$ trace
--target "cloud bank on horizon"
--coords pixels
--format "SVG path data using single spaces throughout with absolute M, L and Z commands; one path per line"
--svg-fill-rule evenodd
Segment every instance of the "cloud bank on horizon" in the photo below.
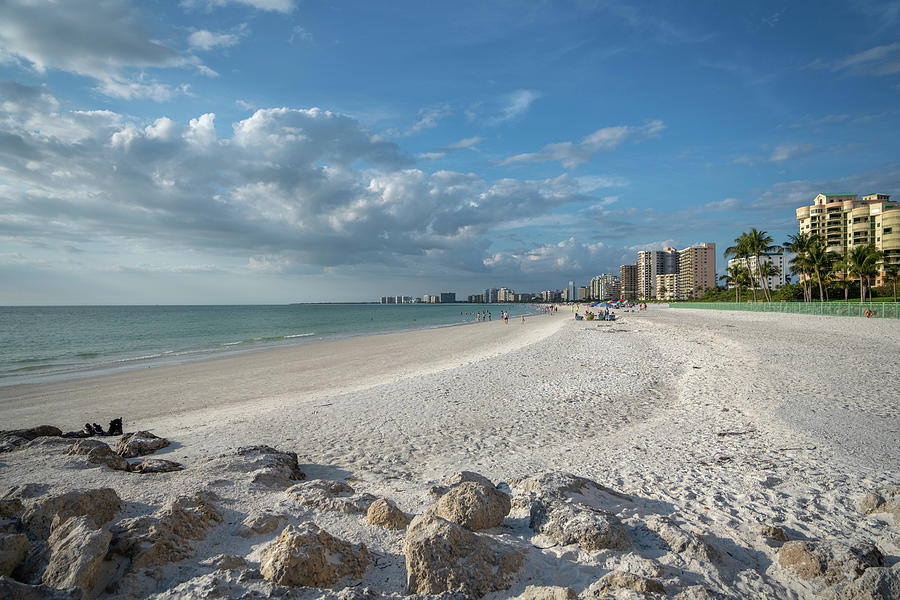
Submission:
M 900 163 L 893 134 L 900 120 L 900 54 L 887 23 L 899 18 L 888 2 L 829 7 L 723 6 L 688 14 L 668 6 L 555 4 L 520 10 L 505 4 L 464 2 L 445 6 L 343 2 L 327 7 L 282 0 L 188 0 L 153 10 L 128 0 L 52 2 L 48 0 L 13 0 L 0 6 L 0 278 L 0 304 L 262 302 L 370 299 L 385 294 L 419 295 L 450 289 L 463 296 L 489 286 L 530 290 L 559 288 L 634 261 L 637 249 L 711 241 L 723 246 L 751 226 L 782 238 L 794 229 L 793 210 L 821 191 L 900 193 Z

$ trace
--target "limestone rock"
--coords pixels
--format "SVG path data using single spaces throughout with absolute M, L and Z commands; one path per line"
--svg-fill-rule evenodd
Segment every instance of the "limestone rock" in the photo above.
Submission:
M 82 600 L 82 594 L 81 590 L 74 588 L 64 590 L 54 589 L 45 585 L 30 585 L 16 581 L 3 575 L 0 579 L 0 597 L 9 600 Z
M 270 533 L 274 531 L 280 526 L 284 519 L 282 516 L 264 512 L 252 511 L 241 523 L 235 530 L 236 535 L 243 537 L 249 537 L 256 535 Z
M 22 534 L 6 534 L 0 536 L 0 576 L 8 575 L 23 562 L 31 545 L 26 535 Z
M 35 427 L 23 429 L 0 431 L 0 452 L 4 452 L 13 450 L 39 437 L 45 437 L 49 436 L 56 437 L 62 435 L 62 430 L 53 426 L 43 425 Z
M 131 472 L 146 474 L 153 473 L 163 473 L 183 470 L 184 466 L 177 462 L 161 459 L 149 458 L 151 459 L 145 459 L 138 463 L 131 466 Z
M 34 498 L 43 494 L 48 490 L 50 486 L 46 484 L 30 483 L 15 485 L 8 489 L 4 494 L 2 500 L 16 500 L 23 501 L 29 499 Z
M 871 567 L 866 569 L 861 576 L 854 580 L 835 587 L 830 590 L 829 600 L 895 600 L 900 597 L 900 563 L 896 563 L 893 568 L 881 567 Z
M 285 488 L 298 481 L 303 481 L 307 477 L 300 468 L 296 453 L 283 451 L 264 445 L 241 447 L 232 452 L 225 453 L 211 460 L 205 467 L 218 473 L 233 473 L 243 478 L 249 474 L 252 482 L 268 487 Z
M 572 588 L 557 586 L 542 586 L 528 585 L 522 593 L 509 599 L 511 600 L 570 600 L 577 597 L 577 593 Z
M 370 524 L 383 527 L 390 529 L 404 529 L 408 525 L 410 521 L 409 517 L 392 502 L 385 498 L 380 498 L 372 503 L 367 512 L 367 520 Z
M 564 472 L 548 472 L 535 476 L 512 481 L 510 485 L 513 496 L 513 506 L 517 508 L 529 508 L 533 502 L 539 500 L 555 500 L 563 502 L 573 500 L 580 503 L 598 507 L 602 503 L 630 501 L 628 497 L 589 479 Z
M 306 522 L 296 527 L 290 525 L 285 528 L 273 545 L 265 553 L 261 562 L 260 572 L 265 580 L 279 585 L 321 587 L 334 585 L 338 580 L 346 576 L 362 577 L 369 563 L 369 556 L 365 546 L 356 547 L 344 541 L 334 537 L 311 522 Z
M 212 502 L 217 497 L 209 492 L 199 492 L 191 496 L 180 496 L 152 515 L 123 520 L 112 528 L 114 550 L 130 558 L 134 569 L 152 566 L 156 566 L 189 558 L 193 553 L 192 541 L 205 539 L 208 529 L 224 520 Z
M 439 594 L 446 592 L 458 592 L 468 596 L 479 598 L 490 592 L 509 589 L 525 559 L 520 551 L 485 536 L 474 533 L 454 523 L 433 515 L 421 515 L 414 518 L 407 530 L 404 551 L 406 562 L 408 593 Z
M 486 477 L 477 473 L 469 471 L 462 471 L 448 477 L 443 481 L 443 485 L 448 488 L 451 488 L 465 482 L 475 482 L 490 487 L 494 487 L 494 484 Z
M 717 594 L 713 594 L 700 584 L 686 587 L 674 596 L 673 600 L 717 600 L 722 597 Z
M 626 589 L 644 593 L 665 594 L 665 589 L 658 581 L 625 571 L 618 570 L 609 572 L 596 582 L 590 586 L 586 595 L 588 597 L 599 597 L 607 594 L 611 594 L 620 589 Z
M 473 531 L 495 527 L 501 524 L 503 520 L 510 511 L 511 505 L 509 496 L 498 490 L 491 484 L 486 485 L 477 481 L 464 481 L 453 487 L 437 501 L 431 510 L 435 515 L 463 526 Z
M 151 454 L 170 445 L 170 443 L 167 439 L 159 437 L 148 431 L 140 431 L 126 433 L 120 438 L 115 447 L 115 453 L 126 458 L 131 458 Z
M 43 583 L 55 588 L 79 587 L 87 593 L 91 592 L 99 581 L 102 563 L 107 553 L 112 535 L 106 528 L 97 529 L 91 519 L 83 516 L 68 519 L 55 527 L 48 540 L 50 551 L 50 559 L 42 577 Z
M 217 570 L 233 570 L 248 568 L 248 562 L 242 557 L 234 555 L 220 554 L 204 560 L 199 563 L 204 566 L 212 567 Z
M 781 527 L 773 526 L 760 526 L 760 533 L 765 537 L 772 540 L 779 542 L 787 542 L 787 537 L 785 531 Z
M 9 518 L 17 516 L 23 509 L 23 505 L 21 500 L 17 498 L 5 498 L 0 500 L 0 518 Z
M 712 562 L 716 561 L 719 557 L 717 550 L 702 540 L 700 536 L 684 530 L 668 518 L 654 515 L 645 520 L 648 527 L 657 533 L 664 542 L 668 545 L 671 552 L 690 555 Z
M 98 488 L 100 489 L 77 490 L 54 496 L 36 499 L 29 504 L 22 518 L 23 523 L 30 533 L 39 538 L 44 539 L 50 535 L 50 526 L 58 514 L 62 522 L 71 517 L 85 516 L 90 517 L 96 528 L 111 520 L 121 506 L 121 500 L 115 491 L 110 488 Z
M 129 471 L 131 468 L 127 460 L 116 454 L 110 446 L 104 442 L 98 440 L 88 439 L 81 439 L 70 445 L 66 452 L 66 455 L 86 455 L 90 463 L 104 465 L 115 470 Z
M 778 558 L 781 567 L 790 571 L 800 578 L 805 580 L 820 577 L 829 585 L 858 578 L 867 568 L 883 566 L 883 556 L 873 544 L 866 542 L 853 545 L 835 540 L 819 540 L 815 541 L 788 541 L 779 549 Z
M 620 520 L 613 514 L 604 510 L 576 504 L 569 504 L 553 500 L 534 501 L 531 507 L 529 528 L 548 537 L 556 543 L 562 545 L 577 544 L 585 550 L 594 551 L 605 549 L 626 550 L 633 546 Z
M 900 486 L 889 486 L 866 494 L 860 502 L 858 509 L 863 514 L 887 513 L 890 514 L 895 525 L 900 525 Z
M 337 511 L 349 514 L 366 512 L 370 506 L 377 498 L 369 493 L 357 494 L 353 488 L 344 482 L 324 480 L 314 480 L 293 485 L 285 492 L 300 504 L 305 507 L 331 511 Z

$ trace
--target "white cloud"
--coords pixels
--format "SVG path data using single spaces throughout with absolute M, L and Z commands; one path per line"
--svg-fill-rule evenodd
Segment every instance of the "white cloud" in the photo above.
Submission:
M 877 46 L 856 54 L 851 55 L 835 62 L 832 67 L 833 71 L 847 70 L 859 74 L 867 74 L 879 76 L 892 75 L 900 72 L 900 42 L 886 45 Z
M 448 105 L 441 105 L 439 106 L 425 108 L 418 110 L 418 120 L 402 135 L 409 136 L 418 133 L 424 130 L 435 128 L 440 120 L 452 114 L 452 111 Z
M 533 90 L 521 89 L 513 92 L 506 96 L 504 105 L 500 110 L 500 114 L 492 118 L 489 122 L 495 125 L 516 119 L 526 113 L 529 109 L 532 103 L 540 97 L 541 93 Z
M 182 0 L 181 5 L 187 8 L 192 8 L 205 7 L 211 9 L 223 7 L 229 4 L 238 4 L 266 11 L 289 13 L 293 11 L 295 7 L 295 0 Z
M 655 241 L 626 247 L 627 249 L 634 252 L 652 250 L 663 250 L 664 248 L 675 247 L 677 243 L 672 239 L 665 239 L 667 240 Z
M 661 120 L 654 120 L 642 126 L 617 126 L 600 129 L 590 134 L 577 143 L 569 142 L 563 142 L 548 144 L 540 152 L 520 154 L 506 158 L 499 164 L 504 165 L 528 162 L 546 162 L 559 161 L 566 169 L 572 169 L 583 163 L 588 161 L 599 152 L 606 152 L 614 150 L 627 141 L 637 143 L 657 136 L 666 127 Z
M 236 45 L 247 30 L 244 24 L 234 33 L 216 33 L 206 30 L 198 30 L 191 33 L 188 37 L 188 42 L 191 48 L 206 51 L 219 47 L 230 47 Z
M 588 175 L 575 178 L 577 182 L 580 192 L 585 193 L 601 188 L 616 187 L 624 187 L 629 185 L 628 181 L 625 177 L 600 175 Z
M 468 149 L 477 150 L 477 146 L 484 138 L 475 135 L 474 137 L 464 138 L 456 142 L 442 148 L 446 150 Z
M 422 159 L 431 160 L 441 158 L 447 154 L 443 152 L 427 152 L 421 153 L 416 155 L 417 157 Z
M 771 162 L 782 162 L 810 155 L 818 149 L 814 146 L 809 144 L 785 144 L 775 147 L 768 160 Z
M 231 137 L 217 136 L 212 112 L 182 123 L 164 116 L 145 123 L 107 111 L 46 114 L 43 108 L 57 104 L 44 88 L 17 87 L 5 102 L 14 110 L 0 124 L 0 169 L 4 174 L 4 210 L 0 217 L 0 237 L 24 247 L 38 243 L 84 247 L 105 246 L 109 252 L 125 255 L 137 244 L 145 255 L 190 251 L 191 256 L 215 256 L 257 271 L 290 272 L 304 265 L 401 265 L 411 262 L 462 271 L 482 271 L 492 228 L 515 219 L 533 219 L 560 207 L 588 202 L 573 178 L 487 181 L 470 173 L 408 169 L 409 161 L 393 143 L 378 140 L 352 118 L 319 109 L 265 108 L 231 125 Z
M 96 89 L 104 94 L 124 99 L 143 98 L 164 101 L 187 89 L 182 86 L 174 86 L 148 79 L 141 73 L 142 69 L 156 68 L 191 67 L 206 75 L 216 74 L 195 57 L 182 55 L 171 47 L 153 39 L 142 29 L 130 4 L 124 0 L 108 0 L 102 3 L 91 0 L 68 0 L 61 2 L 50 0 L 10 0 L 0 5 L 0 61 L 16 63 L 42 73 L 49 70 L 60 70 L 92 78 L 97 82 Z

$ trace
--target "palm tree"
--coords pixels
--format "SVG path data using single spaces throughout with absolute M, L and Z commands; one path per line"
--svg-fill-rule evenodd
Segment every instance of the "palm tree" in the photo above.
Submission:
M 726 259 L 731 255 L 743 262 L 750 280 L 752 282 L 753 276 L 751 268 L 750 255 L 746 232 L 742 233 L 739 237 L 734 239 L 735 245 L 725 249 L 724 255 Z M 751 290 L 753 294 L 754 304 L 757 300 L 756 291 L 756 287 L 751 284 Z
M 867 282 L 878 274 L 878 263 L 883 254 L 870 244 L 866 246 L 859 245 L 851 248 L 847 256 L 849 269 L 849 273 L 859 279 L 861 296 L 860 303 L 865 302 Z
M 836 260 L 836 255 L 826 250 L 826 247 L 819 238 L 808 248 L 807 255 L 808 266 L 816 276 L 819 288 L 820 302 L 824 302 L 826 296 L 823 285 L 823 277 L 830 273 L 833 265 Z
M 721 276 L 720 279 L 726 282 L 726 284 L 734 287 L 736 291 L 735 302 L 740 303 L 741 290 L 743 286 L 747 285 L 749 281 L 748 279 L 747 272 L 738 264 L 736 263 L 729 266 L 725 275 Z
M 791 268 L 793 272 L 799 275 L 802 283 L 805 302 L 811 302 L 811 291 L 809 283 L 813 272 L 809 266 L 808 256 L 809 248 L 819 237 L 815 234 L 801 232 L 797 234 L 788 236 L 788 241 L 783 244 L 784 248 L 791 252 L 796 253 L 797 256 L 790 261 Z
M 754 256 L 755 260 L 757 277 L 763 290 L 766 300 L 770 302 L 771 298 L 766 280 L 762 275 L 761 255 L 770 252 L 774 250 L 774 239 L 764 231 L 759 231 L 752 227 L 749 232 L 744 234 L 747 254 Z
M 897 301 L 897 284 L 900 279 L 900 265 L 896 264 L 889 264 L 885 266 L 885 282 L 890 282 L 893 286 L 893 297 L 895 304 Z

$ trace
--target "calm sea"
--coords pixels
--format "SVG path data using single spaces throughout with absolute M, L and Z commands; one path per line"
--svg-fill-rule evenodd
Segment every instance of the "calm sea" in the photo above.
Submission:
M 458 304 L 449 305 L 303 304 L 297 305 L 224 306 L 146 306 L 0 307 L 0 386 L 77 377 L 153 364 L 177 363 L 250 350 L 362 335 L 449 326 L 476 321 L 476 311 L 488 309 L 496 320 L 503 309 L 513 317 L 539 312 L 537 305 L 492 305 Z

